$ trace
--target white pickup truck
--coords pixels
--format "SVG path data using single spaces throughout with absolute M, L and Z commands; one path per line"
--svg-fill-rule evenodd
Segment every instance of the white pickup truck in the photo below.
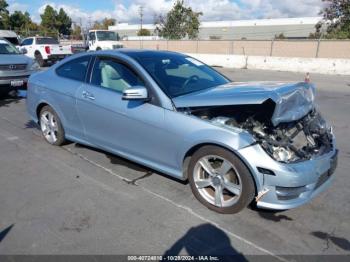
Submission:
M 67 56 L 72 55 L 72 49 L 70 45 L 64 46 L 59 44 L 59 43 L 55 38 L 47 37 L 30 37 L 23 40 L 19 48 L 28 56 L 32 58 L 37 60 L 37 61 L 41 67 L 47 64 L 52 64 L 60 60 L 61 60 Z

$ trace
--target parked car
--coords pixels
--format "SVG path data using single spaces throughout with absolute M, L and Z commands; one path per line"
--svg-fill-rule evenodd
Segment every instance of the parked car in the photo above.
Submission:
M 171 52 L 122 49 L 118 51 L 103 51 L 75 55 L 47 70 L 31 77 L 29 81 L 27 108 L 32 119 L 40 125 L 44 137 L 51 145 L 62 145 L 66 139 L 108 151 L 182 180 L 188 180 L 195 197 L 208 208 L 221 213 L 237 213 L 255 199 L 258 207 L 279 210 L 297 207 L 309 201 L 330 185 L 337 162 L 337 151 L 332 130 L 316 109 L 314 101 L 315 89 L 311 83 L 254 82 L 240 83 L 233 82 L 210 67 L 189 56 Z
M 1 95 L 8 94 L 11 90 L 15 90 L 19 88 L 26 88 L 27 82 L 30 75 L 38 70 L 39 66 L 33 59 L 29 58 L 24 55 L 12 44 L 8 41 L 0 38 L 0 91 Z
M 88 44 L 89 50 L 93 51 L 104 50 L 110 50 L 114 49 L 123 48 L 123 44 L 119 41 L 119 35 L 116 33 L 112 31 L 104 30 L 90 30 L 88 36 Z
M 17 34 L 13 31 L 7 30 L 0 30 L 0 38 L 4 39 L 8 41 L 17 47 L 19 47 L 19 38 Z
M 42 67 L 48 64 L 52 64 L 63 59 L 68 56 L 72 54 L 72 49 L 70 45 L 60 45 L 57 39 L 50 37 L 29 37 L 22 41 L 20 49 L 26 51 L 26 55 L 36 60 L 39 64 Z

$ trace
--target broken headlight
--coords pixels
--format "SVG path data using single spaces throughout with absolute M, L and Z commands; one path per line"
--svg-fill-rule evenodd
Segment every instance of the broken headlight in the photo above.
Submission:
M 272 155 L 274 159 L 280 162 L 288 162 L 292 161 L 295 157 L 294 153 L 288 149 L 287 149 L 283 147 L 273 147 L 272 151 L 273 149 Z

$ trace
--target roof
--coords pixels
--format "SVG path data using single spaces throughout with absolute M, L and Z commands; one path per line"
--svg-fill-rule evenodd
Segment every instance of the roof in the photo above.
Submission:
M 112 55 L 116 53 L 121 53 L 133 58 L 138 57 L 155 57 L 165 55 L 165 54 L 170 55 L 175 55 L 184 56 L 186 55 L 177 52 L 162 50 L 142 49 L 137 49 L 121 48 L 123 49 L 107 50 L 97 51 L 98 53 Z
M 0 30 L 0 37 L 4 37 L 4 38 L 8 37 L 6 38 L 11 38 L 16 37 L 17 39 L 17 35 L 14 31 L 6 30 Z
M 91 29 L 93 30 L 89 30 L 89 32 L 103 31 L 107 31 L 108 32 L 112 30 L 100 29 Z

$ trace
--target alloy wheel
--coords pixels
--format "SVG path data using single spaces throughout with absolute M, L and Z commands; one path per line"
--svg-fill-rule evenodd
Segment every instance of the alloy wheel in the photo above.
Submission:
M 58 125 L 54 115 L 50 112 L 49 111 L 45 111 L 41 114 L 40 121 L 41 130 L 45 138 L 49 143 L 53 144 L 57 141 L 58 131 Z
M 234 166 L 226 159 L 222 157 L 214 155 L 208 155 L 210 156 L 205 156 L 199 159 L 196 164 L 194 170 L 194 182 L 197 189 L 201 196 L 209 203 L 218 207 L 228 207 L 233 205 L 237 202 L 241 195 L 242 189 L 242 184 L 240 175 Z

